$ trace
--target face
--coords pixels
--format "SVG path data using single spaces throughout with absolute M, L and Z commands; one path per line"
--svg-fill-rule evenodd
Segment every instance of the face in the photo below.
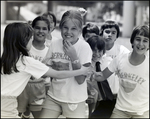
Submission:
M 145 51 L 146 53 L 149 48 L 149 38 L 139 35 L 135 35 L 137 36 L 135 37 L 132 45 L 133 45 L 133 51 L 134 51 L 138 54 L 140 55 L 145 54 Z
M 86 42 L 91 36 L 96 35 L 95 33 L 86 33 L 85 36 L 85 38 L 84 38 Z
M 48 15 L 47 18 L 49 20 L 50 24 L 50 32 L 51 32 L 55 29 L 55 25 L 53 19 L 54 18 L 50 15 Z
M 93 49 L 92 61 L 96 61 L 95 62 L 100 60 L 103 55 L 103 50 L 99 51 L 96 47 L 94 51 Z
M 110 50 L 113 46 L 115 41 L 116 41 L 117 35 L 117 30 L 113 27 L 111 28 L 106 28 L 103 32 L 103 37 L 105 40 L 106 50 Z
M 41 42 L 45 42 L 45 40 L 49 30 L 48 31 L 48 26 L 46 22 L 41 20 L 42 21 L 37 21 L 35 26 L 34 27 L 34 40 L 37 40 Z
M 78 39 L 81 34 L 81 28 L 78 28 L 80 27 L 76 25 L 75 22 L 79 22 L 78 21 L 74 19 L 74 20 L 69 19 L 69 20 L 66 21 L 63 25 L 61 29 L 61 33 L 63 40 L 68 40 L 71 44 L 75 44 L 76 43 Z

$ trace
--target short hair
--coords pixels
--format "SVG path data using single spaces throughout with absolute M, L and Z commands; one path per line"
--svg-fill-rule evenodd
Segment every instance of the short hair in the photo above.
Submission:
M 32 22 L 32 27 L 34 28 L 37 22 L 40 21 L 45 21 L 46 22 L 48 26 L 48 30 L 50 30 L 50 24 L 48 19 L 43 16 L 39 16 L 35 18 Z
M 96 47 L 99 51 L 103 51 L 103 55 L 105 52 L 105 43 L 104 38 L 98 35 L 94 35 L 90 37 L 87 41 L 87 42 L 90 46 L 93 52 L 95 49 Z
M 91 23 L 87 23 L 83 28 L 82 30 L 82 34 L 83 38 L 85 38 L 85 34 L 88 33 L 96 33 L 94 34 L 99 35 L 99 27 L 96 25 Z
M 78 21 L 79 22 L 75 25 L 79 25 L 77 26 L 82 29 L 83 23 L 83 19 L 80 12 L 75 10 L 69 10 L 65 12 L 62 17 L 60 22 L 59 27 L 61 29 L 64 23 L 69 19 L 73 20 L 74 19 Z
M 136 36 L 137 35 L 141 35 L 145 37 L 149 38 L 149 26 L 147 25 L 140 25 L 134 28 L 130 39 L 130 42 L 132 45 Z
M 120 33 L 120 29 L 118 23 L 112 20 L 107 20 L 107 22 L 106 20 L 102 26 L 101 25 L 100 32 L 100 36 L 104 35 L 103 34 L 103 32 L 105 29 L 114 27 L 117 31 L 117 38 L 118 38 Z
M 54 25 L 56 26 L 56 21 L 57 23 L 56 16 L 54 15 L 55 14 L 50 11 L 47 12 L 42 15 L 43 16 L 47 17 L 48 16 L 52 16 L 53 18 Z

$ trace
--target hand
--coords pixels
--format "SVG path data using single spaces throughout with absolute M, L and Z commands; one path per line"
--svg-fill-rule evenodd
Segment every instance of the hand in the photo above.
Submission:
M 81 70 L 82 73 L 83 71 L 82 75 L 85 75 L 89 77 L 90 75 L 91 77 L 92 72 L 93 74 L 92 70 L 92 67 L 90 66 L 88 67 L 82 66 L 80 70 Z
M 71 61 L 77 60 L 78 59 L 76 51 L 72 44 L 68 41 L 67 40 L 63 40 L 63 48 L 65 53 L 70 57 Z
M 103 73 L 101 72 L 97 72 L 94 70 L 92 70 L 93 73 L 92 78 L 92 82 L 93 80 L 100 81 L 104 81 L 105 80 L 103 76 Z

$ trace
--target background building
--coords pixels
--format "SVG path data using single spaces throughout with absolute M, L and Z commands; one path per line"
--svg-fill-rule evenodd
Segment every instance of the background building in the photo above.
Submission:
M 5 1 L 1 1 L 1 24 L 6 24 L 10 22 L 17 21 L 26 21 L 33 20 L 37 15 L 41 15 L 43 13 L 47 11 L 53 11 L 57 18 L 57 22 L 59 23 L 61 16 L 66 10 L 71 9 L 77 9 L 81 7 L 87 10 L 88 14 L 84 17 L 84 23 L 88 22 L 92 22 L 97 24 L 100 28 L 102 22 L 106 20 L 107 19 L 113 19 L 120 23 L 121 33 L 122 37 L 130 37 L 132 30 L 136 25 L 143 24 L 149 24 L 149 1 L 100 1 L 102 0 L 96 1 L 46 1 L 29 1 L 7 0 Z

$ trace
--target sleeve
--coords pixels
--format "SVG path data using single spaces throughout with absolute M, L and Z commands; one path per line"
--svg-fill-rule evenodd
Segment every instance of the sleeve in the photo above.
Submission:
M 86 46 L 85 44 L 83 48 L 82 46 L 82 49 L 80 51 L 79 57 L 81 64 L 91 63 L 92 59 L 92 51 L 90 47 L 89 45 L 88 47 L 88 43 Z
M 120 56 L 116 57 L 112 60 L 108 66 L 108 69 L 112 72 L 116 72 L 117 70 L 117 68 L 120 57 L 118 57 Z
M 43 59 L 43 61 L 42 61 L 44 64 L 49 65 L 50 64 L 50 59 L 52 55 L 52 45 L 51 45 L 48 47 L 48 50 L 46 55 L 45 58 Z M 52 43 L 51 43 L 52 44 Z
M 119 55 L 125 54 L 131 52 L 125 47 L 126 46 L 120 45 L 120 51 Z
M 28 56 L 25 60 L 25 72 L 29 73 L 30 74 L 34 77 L 38 79 L 42 77 L 49 69 L 49 67 L 39 61 L 34 59 L 35 58 L 29 57 Z

